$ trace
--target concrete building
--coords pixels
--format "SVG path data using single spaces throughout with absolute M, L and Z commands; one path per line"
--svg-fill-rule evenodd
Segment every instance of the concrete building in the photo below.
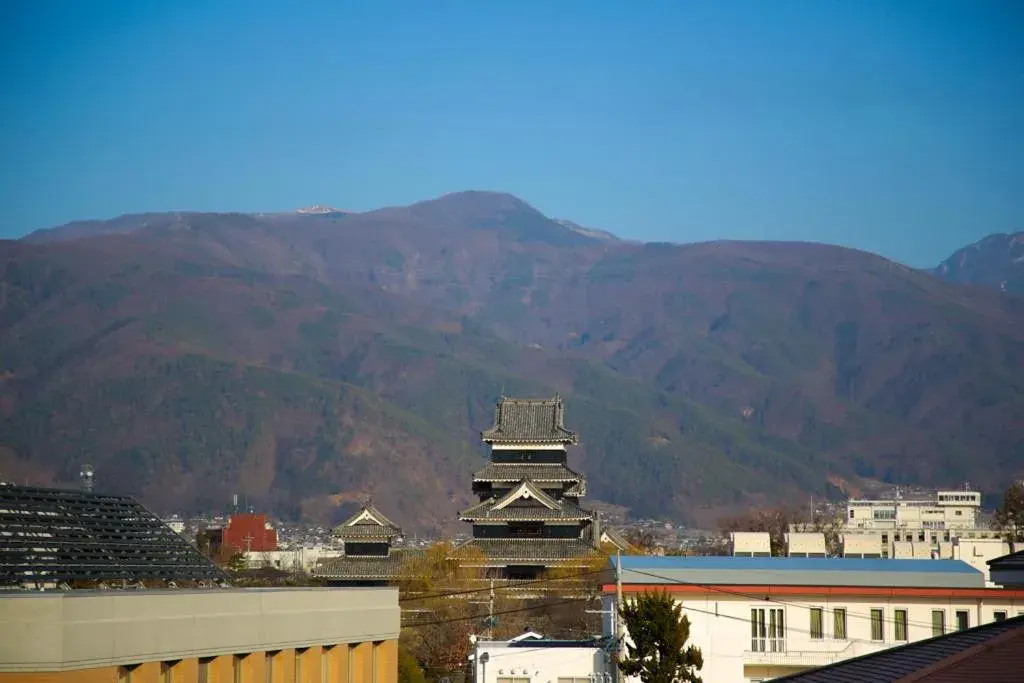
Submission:
M 945 530 L 960 529 L 968 530 L 977 528 L 981 502 L 981 493 L 973 491 L 938 491 L 933 499 L 904 499 L 898 495 L 893 499 L 874 500 L 866 499 L 852 499 L 848 501 L 845 525 L 847 529 L 882 530 L 908 529 L 944 532 Z
M 960 561 L 838 558 L 668 557 L 623 556 L 621 586 L 625 600 L 641 591 L 666 590 L 681 604 L 691 623 L 691 641 L 703 651 L 702 678 L 719 683 L 748 683 L 790 674 L 1024 613 L 1024 590 L 988 588 L 981 572 Z M 611 583 L 604 587 L 608 611 L 614 610 L 616 586 Z M 605 623 L 605 634 L 616 633 L 616 624 L 610 614 Z
M 609 651 L 601 640 L 566 640 L 546 639 L 539 634 L 530 632 L 507 641 L 476 641 L 470 659 L 474 667 L 474 683 L 612 683 L 614 672 L 614 665 L 609 658 Z
M 12 592 L 0 594 L 0 683 L 259 683 L 397 683 L 397 644 L 400 622 L 397 588 L 291 588 L 287 589 L 230 589 L 129 591 Z

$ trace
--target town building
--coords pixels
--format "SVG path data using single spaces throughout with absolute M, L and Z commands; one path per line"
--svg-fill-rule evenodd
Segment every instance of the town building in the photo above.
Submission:
M 606 639 L 572 640 L 550 639 L 533 632 L 528 632 L 507 641 L 474 640 L 470 660 L 472 664 L 474 683 L 547 683 L 613 683 L 615 666 L 610 657 L 610 650 Z
M 313 575 L 327 581 L 332 585 L 384 585 L 398 580 L 408 559 L 420 551 L 413 549 L 395 548 L 394 543 L 401 535 L 401 529 L 368 501 L 364 506 L 334 530 L 334 539 L 343 546 L 340 555 L 322 558 L 314 567 Z
M 850 531 L 857 529 L 872 530 L 905 530 L 937 532 L 941 537 L 947 529 L 973 530 L 977 528 L 981 504 L 981 493 L 974 491 L 938 491 L 933 498 L 904 498 L 898 491 L 894 499 L 852 499 L 847 502 L 845 528 Z
M 704 661 L 701 677 L 717 683 L 740 683 L 767 680 L 975 626 L 1024 614 L 1024 590 L 986 587 L 983 573 L 958 560 L 930 560 L 762 557 L 666 557 L 626 556 L 621 558 L 621 589 L 624 600 L 642 591 L 665 590 L 679 602 L 691 623 L 690 641 L 701 649 Z M 611 582 L 604 587 L 606 602 L 605 635 L 618 634 L 620 624 L 615 623 L 616 585 Z
M 51 683 L 169 683 L 204 682 L 263 683 L 267 681 L 374 683 L 397 683 L 397 662 L 400 613 L 397 588 L 332 588 L 157 590 L 100 590 L 0 593 L 0 683 L 35 681 Z
M 278 544 L 277 532 L 268 522 L 266 514 L 258 513 L 238 513 L 230 515 L 222 533 L 222 545 L 233 553 L 262 552 L 268 552 L 277 550 Z
M 490 447 L 490 463 L 473 475 L 473 492 L 480 498 L 478 503 L 460 513 L 460 519 L 472 524 L 473 538 L 463 547 L 479 550 L 485 559 L 485 566 L 491 578 L 514 579 L 532 579 L 549 568 L 583 566 L 594 558 L 600 547 L 602 536 L 598 515 L 581 507 L 580 500 L 586 493 L 586 479 L 568 466 L 568 447 L 578 444 L 578 435 L 565 427 L 563 400 L 557 395 L 552 399 L 523 399 L 502 397 L 497 404 L 493 426 L 481 433 L 482 441 Z

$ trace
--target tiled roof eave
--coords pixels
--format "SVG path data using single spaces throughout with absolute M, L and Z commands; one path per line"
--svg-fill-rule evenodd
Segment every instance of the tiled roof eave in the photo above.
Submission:
M 578 435 L 572 432 L 562 435 L 553 434 L 549 436 L 541 437 L 508 437 L 497 431 L 489 431 L 481 432 L 481 440 L 485 443 L 518 444 L 530 445 L 551 444 L 559 444 L 578 445 Z

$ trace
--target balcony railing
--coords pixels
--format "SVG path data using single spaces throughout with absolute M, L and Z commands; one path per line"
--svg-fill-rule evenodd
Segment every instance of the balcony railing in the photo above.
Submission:
M 751 640 L 751 649 L 744 653 L 745 663 L 756 665 L 798 665 L 819 666 L 886 649 L 892 644 L 839 640 L 821 640 L 815 644 L 801 643 L 798 649 L 788 648 L 784 638 L 760 638 Z

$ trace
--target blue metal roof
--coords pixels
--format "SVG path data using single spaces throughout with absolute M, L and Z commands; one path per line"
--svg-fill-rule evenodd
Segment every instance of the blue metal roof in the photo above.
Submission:
M 803 571 L 879 572 L 954 573 L 979 574 L 978 570 L 959 560 L 943 559 L 875 559 L 853 558 L 815 558 L 704 556 L 696 557 L 668 556 L 624 555 L 621 559 L 623 570 L 649 571 L 670 570 Z M 613 557 L 611 563 L 614 568 L 616 561 Z

